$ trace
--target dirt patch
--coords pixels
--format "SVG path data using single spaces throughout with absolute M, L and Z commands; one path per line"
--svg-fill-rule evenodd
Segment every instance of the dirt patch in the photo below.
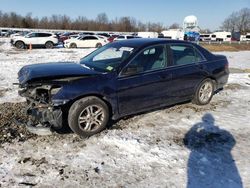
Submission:
M 15 140 L 20 141 L 24 141 L 35 136 L 27 131 L 25 127 L 25 124 L 28 120 L 28 118 L 24 111 L 26 103 L 14 103 L 16 104 L 10 103 L 4 103 L 0 105 L 0 144 L 7 142 L 12 142 Z
M 230 83 L 232 84 L 228 84 L 223 88 L 226 90 L 234 90 L 247 89 L 247 87 L 241 85 L 236 83 Z
M 201 44 L 201 46 L 202 46 L 208 50 L 213 52 L 228 51 L 249 51 L 250 49 L 250 44 Z
M 178 113 L 182 113 L 187 111 L 188 110 L 192 111 L 193 112 L 201 112 L 209 110 L 213 110 L 220 106 L 222 106 L 220 105 L 227 102 L 225 101 L 219 101 L 213 102 L 213 101 L 211 102 L 207 105 L 203 106 L 199 106 L 191 103 L 181 104 L 183 105 L 177 105 L 172 107 L 165 110 L 166 113 L 171 113 L 173 112 Z
M 3 97 L 8 90 L 9 89 L 0 89 L 0 97 Z M 0 79 L 1 81 L 1 77 Z

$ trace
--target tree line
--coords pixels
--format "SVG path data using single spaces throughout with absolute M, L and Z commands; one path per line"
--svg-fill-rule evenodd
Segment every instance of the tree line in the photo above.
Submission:
M 155 23 L 151 22 L 145 23 L 139 21 L 132 17 L 123 17 L 117 18 L 110 20 L 106 14 L 102 13 L 98 14 L 95 19 L 89 19 L 84 16 L 80 16 L 74 19 L 73 19 L 66 15 L 53 15 L 49 17 L 46 16 L 41 18 L 33 17 L 31 13 L 29 13 L 25 16 L 20 15 L 14 12 L 6 13 L 0 11 L 0 27 L 21 28 L 27 28 L 50 29 L 75 30 L 103 31 L 133 32 L 145 31 L 160 32 L 167 29 L 175 29 L 180 28 L 180 24 L 174 23 L 168 27 L 165 26 L 161 23 Z M 235 12 L 234 12 L 227 17 L 222 24 L 220 28 L 226 31 L 234 32 L 237 31 L 243 34 L 250 32 L 250 8 L 244 8 L 240 10 Z
M 74 19 L 73 19 L 66 15 L 53 15 L 49 17 L 46 16 L 41 18 L 33 17 L 31 13 L 29 13 L 25 16 L 20 15 L 14 12 L 4 13 L 0 10 L 0 27 L 21 28 L 28 28 L 51 29 L 74 30 L 104 31 L 109 31 L 130 32 L 147 31 L 160 32 L 167 28 L 161 23 L 151 23 L 153 22 L 143 23 L 132 17 L 126 17 L 116 18 L 110 21 L 108 17 L 105 13 L 98 14 L 95 19 L 89 19 L 84 16 L 80 16 Z
M 245 34 L 248 32 L 250 32 L 250 8 L 244 8 L 238 11 L 234 12 L 227 17 L 222 24 L 221 29 L 232 32 L 240 32 L 241 34 Z

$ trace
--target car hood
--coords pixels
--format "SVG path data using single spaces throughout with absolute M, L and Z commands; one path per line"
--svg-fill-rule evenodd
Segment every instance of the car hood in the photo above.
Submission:
M 72 77 L 83 76 L 101 74 L 100 72 L 97 72 L 88 68 L 83 66 L 80 64 L 69 62 L 63 62 L 61 63 L 54 63 L 36 64 L 24 66 L 18 73 L 18 79 L 20 84 L 22 85 L 30 81 L 35 80 L 45 80 L 61 78 Z

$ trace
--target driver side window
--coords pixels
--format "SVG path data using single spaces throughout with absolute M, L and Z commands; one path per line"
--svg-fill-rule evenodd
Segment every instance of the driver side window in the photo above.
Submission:
M 160 46 L 154 46 L 146 49 L 141 52 L 127 65 L 122 74 L 125 75 L 131 75 L 144 72 L 147 72 L 164 68 L 166 65 L 167 60 L 166 57 L 166 50 L 164 46 L 162 45 L 158 45 Z

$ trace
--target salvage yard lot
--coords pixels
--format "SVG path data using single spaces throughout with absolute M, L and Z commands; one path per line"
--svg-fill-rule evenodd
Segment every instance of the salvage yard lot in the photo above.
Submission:
M 215 95 L 210 104 L 205 106 L 197 106 L 190 103 L 182 104 L 127 118 L 114 123 L 110 129 L 88 139 L 81 139 L 73 134 L 54 134 L 50 136 L 36 136 L 28 133 L 23 127 L 27 119 L 22 110 L 25 106 L 24 99 L 17 95 L 17 87 L 11 84 L 17 82 L 17 71 L 26 64 L 62 61 L 78 61 L 82 57 L 93 51 L 95 49 L 53 49 L 18 50 L 10 46 L 7 39 L 0 39 L 0 138 L 0 187 L 19 187 L 25 186 L 48 187 L 52 186 L 58 187 L 187 187 L 188 181 L 200 188 L 204 183 L 216 187 L 241 187 L 241 181 L 244 187 L 250 187 L 250 162 L 249 153 L 250 143 L 249 139 L 250 131 L 250 77 L 248 71 L 250 67 L 250 51 L 228 52 L 216 52 L 226 55 L 229 61 L 232 72 L 237 72 L 230 75 L 229 82 L 223 91 Z M 200 130 L 204 129 L 207 136 L 205 140 L 201 139 L 191 147 L 187 143 L 188 135 L 194 135 L 199 131 L 192 131 L 198 126 Z

